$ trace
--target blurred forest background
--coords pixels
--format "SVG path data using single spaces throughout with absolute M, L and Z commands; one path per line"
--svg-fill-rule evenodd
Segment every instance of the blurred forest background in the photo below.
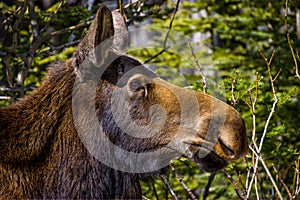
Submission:
M 221 1 L 211 0 L 130 0 L 101 1 L 97 0 L 1 0 L 0 5 L 0 106 L 6 106 L 25 95 L 40 85 L 51 62 L 68 59 L 81 39 L 98 7 L 103 3 L 111 9 L 119 9 L 126 17 L 129 27 L 154 27 L 168 28 L 190 38 L 185 51 L 178 53 L 168 51 L 167 45 L 160 45 L 168 39 L 168 33 L 152 37 L 158 43 L 158 49 L 136 49 L 128 53 L 153 66 L 168 66 L 184 76 L 194 90 L 215 94 L 210 89 L 211 84 L 215 84 L 214 88 L 218 88 L 219 82 L 209 81 L 217 77 L 206 77 L 206 67 L 211 67 L 212 62 L 220 74 L 222 85 L 219 94 L 241 113 L 248 129 L 249 153 L 245 158 L 231 164 L 221 172 L 211 174 L 200 170 L 197 165 L 183 158 L 173 162 L 168 176 L 159 177 L 150 182 L 142 183 L 144 199 L 300 199 L 300 132 L 298 128 L 300 121 L 300 85 L 299 66 L 300 58 L 298 52 L 300 45 L 300 2 L 296 0 L 264 0 L 225 0 Z M 181 59 L 185 53 L 190 62 Z M 167 77 L 171 73 L 163 71 L 162 74 Z M 199 46 L 207 47 L 204 53 Z

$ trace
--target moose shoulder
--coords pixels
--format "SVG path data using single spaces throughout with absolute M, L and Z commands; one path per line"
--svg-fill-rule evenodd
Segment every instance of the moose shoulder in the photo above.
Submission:
M 187 156 L 207 171 L 215 171 L 225 167 L 227 163 L 245 155 L 247 151 L 247 142 L 245 126 L 237 111 L 228 105 L 208 95 L 184 89 L 171 85 L 145 69 L 140 62 L 131 57 L 121 54 L 117 51 L 124 42 L 125 34 L 115 39 L 114 29 L 120 31 L 124 25 L 118 13 L 111 13 L 104 5 L 98 11 L 86 35 L 78 46 L 72 58 L 64 63 L 57 63 L 48 73 L 48 77 L 38 89 L 24 99 L 6 108 L 0 108 L 0 198 L 24 199 L 28 198 L 71 199 L 75 198 L 88 199 L 103 199 L 107 198 L 134 199 L 141 198 L 141 190 L 138 177 L 153 171 L 159 172 L 173 159 L 179 156 Z

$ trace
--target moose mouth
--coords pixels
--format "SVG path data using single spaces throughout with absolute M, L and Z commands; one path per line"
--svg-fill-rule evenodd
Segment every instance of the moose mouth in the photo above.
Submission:
M 202 140 L 204 139 L 200 138 L 199 139 L 195 141 L 184 141 L 182 142 L 188 145 L 189 145 L 193 152 L 192 156 L 188 156 L 191 160 L 195 162 L 202 170 L 209 172 L 214 172 L 218 171 L 222 169 L 228 165 L 228 161 L 224 158 L 219 155 L 213 148 L 214 145 L 212 143 L 205 141 L 201 143 L 198 140 Z M 225 144 L 221 139 L 217 139 L 222 148 L 225 153 L 229 155 L 232 155 L 234 151 L 227 146 Z

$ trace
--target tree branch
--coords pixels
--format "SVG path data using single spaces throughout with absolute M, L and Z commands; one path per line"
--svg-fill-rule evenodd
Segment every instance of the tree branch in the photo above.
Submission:
M 206 93 L 207 85 L 206 78 L 203 72 L 202 68 L 199 63 L 194 51 L 192 46 L 190 42 L 188 42 L 188 45 L 192 53 L 192 55 L 194 59 L 195 63 L 199 70 L 201 78 L 202 78 L 203 88 L 203 92 Z
M 267 130 L 271 119 L 275 110 L 278 100 L 274 84 L 275 78 L 274 80 L 271 71 L 271 63 L 275 54 L 275 51 L 273 51 L 271 56 L 269 60 L 266 58 L 262 51 L 258 51 L 266 63 L 271 86 L 271 88 L 273 95 L 274 101 L 272 105 L 271 110 L 268 117 L 266 122 L 264 128 L 260 141 L 258 148 L 256 146 L 255 151 L 250 145 L 249 147 L 255 155 L 256 156 L 253 168 L 253 175 L 251 180 L 249 186 L 247 193 L 247 198 L 249 198 L 253 181 L 257 182 L 256 179 L 258 166 L 258 162 L 259 160 L 262 164 L 272 183 L 280 199 L 283 199 L 281 194 L 277 187 L 276 183 L 273 179 L 271 174 L 268 169 L 264 161 L 261 156 L 261 152 L 266 134 L 267 134 Z M 278 73 L 277 72 L 276 78 L 278 77 Z M 257 187 L 256 190 L 257 192 Z
M 295 181 L 293 182 L 295 182 L 294 186 L 293 199 L 296 199 L 300 192 L 300 156 L 299 156 L 297 161 L 295 161 L 295 179 L 294 177 Z
M 161 177 L 164 181 L 168 188 L 171 194 L 175 199 L 175 200 L 179 200 L 175 193 L 171 187 L 169 182 L 167 178 L 163 175 L 161 175 Z
M 273 178 L 267 166 L 264 161 L 264 160 L 260 154 L 256 154 L 258 153 L 251 147 L 249 147 L 251 151 L 255 154 L 257 159 L 261 162 L 265 170 L 273 185 L 278 195 L 279 199 L 281 199 L 282 200 L 283 198 L 279 190 L 275 180 Z
M 238 75 L 238 73 L 239 72 L 235 71 L 235 74 L 233 79 L 231 79 L 231 103 L 233 107 L 235 107 L 239 98 L 240 93 L 238 92 L 237 96 L 236 98 L 234 94 L 235 88 L 235 86 Z
M 145 61 L 144 60 L 144 64 L 151 62 L 152 60 L 156 58 L 160 55 L 164 53 L 169 47 L 167 47 L 167 41 L 171 30 L 173 25 L 173 22 L 175 18 L 176 14 L 178 11 L 180 0 L 177 0 L 176 6 L 174 12 L 173 12 L 171 20 L 164 40 L 163 49 L 159 52 Z
M 171 165 L 171 169 L 173 173 L 183 187 L 188 193 L 193 200 L 197 200 L 196 196 L 192 193 L 191 189 L 185 184 L 182 178 L 176 171 L 174 164 L 171 162 L 170 167 Z
M 52 15 L 50 19 L 44 26 L 40 31 L 40 33 L 43 33 L 45 30 L 46 32 L 46 30 L 52 22 L 56 16 L 59 10 L 62 6 L 64 4 L 64 0 L 61 0 L 60 4 L 58 6 Z
M 297 61 L 294 50 L 291 43 L 290 34 L 288 28 L 288 19 L 287 21 L 288 13 L 288 0 L 286 0 L 285 3 L 285 27 L 286 35 L 289 46 L 292 56 L 295 66 L 294 65 L 295 71 L 295 77 L 299 79 L 300 81 L 299 69 Z
M 273 169 L 277 175 L 278 178 L 280 182 L 283 186 L 287 192 L 290 199 L 293 199 L 292 195 L 289 188 L 288 187 L 284 182 L 281 177 L 278 171 L 274 165 L 275 164 L 272 165 Z
M 209 194 L 209 190 L 216 174 L 217 173 L 211 173 L 209 177 L 209 179 L 206 185 L 203 195 L 203 200 L 206 200 Z
M 224 169 L 222 171 L 234 186 L 235 190 L 237 194 L 240 199 L 245 199 L 246 197 L 246 196 L 243 191 L 239 188 L 239 186 L 238 182 L 236 182 L 228 172 Z

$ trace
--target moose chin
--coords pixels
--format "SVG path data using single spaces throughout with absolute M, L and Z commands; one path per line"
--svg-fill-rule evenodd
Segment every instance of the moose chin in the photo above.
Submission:
M 248 147 L 245 126 L 243 120 L 235 109 L 211 96 L 175 86 L 161 79 L 154 73 L 149 71 L 136 59 L 118 52 L 126 37 L 116 37 L 115 32 L 126 34 L 125 22 L 120 14 L 102 6 L 98 11 L 87 33 L 78 46 L 72 57 L 65 62 L 58 62 L 49 71 L 45 80 L 39 88 L 22 100 L 0 110 L 0 198 L 5 199 L 108 199 L 140 199 L 142 194 L 139 180 L 143 175 L 156 174 L 152 171 L 163 171 L 171 160 L 181 156 L 188 157 L 206 171 L 216 171 L 223 168 L 229 162 L 245 156 Z

